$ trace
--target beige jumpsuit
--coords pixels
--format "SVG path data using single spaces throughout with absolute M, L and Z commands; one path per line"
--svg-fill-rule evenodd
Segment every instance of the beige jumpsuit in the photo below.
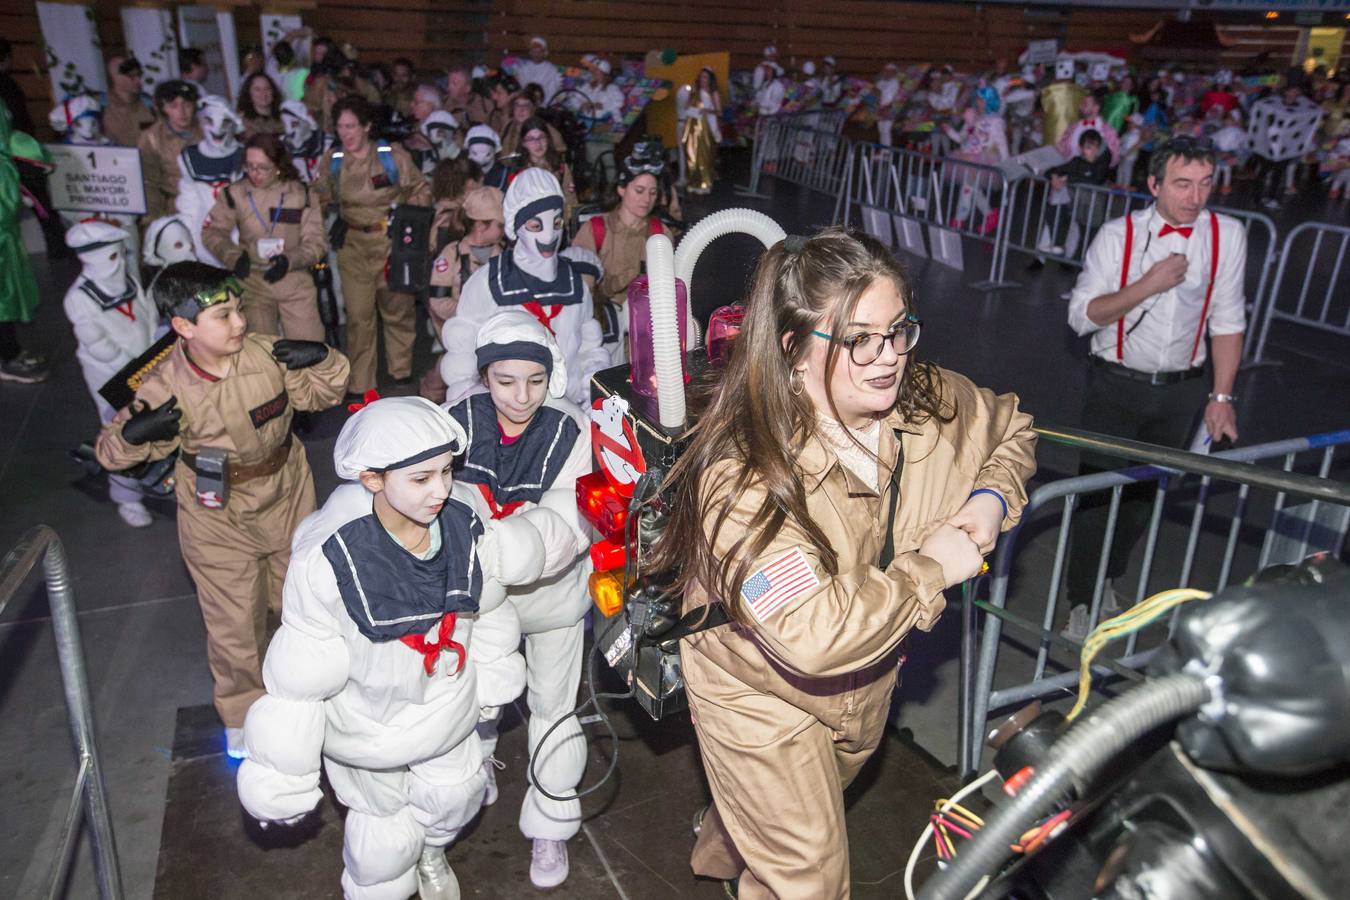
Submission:
M 468 239 L 464 238 L 446 246 L 433 262 L 428 295 L 428 314 L 438 340 L 444 323 L 455 315 L 463 283 L 482 265 L 472 256 Z M 440 373 L 440 356 L 437 356 L 428 372 L 422 377 L 419 388 L 420 395 L 437 403 L 445 403 L 447 387 Z M 497 256 L 503 251 L 499 243 L 491 247 L 491 256 Z
M 103 133 L 116 145 L 138 147 L 141 134 L 157 121 L 155 113 L 138 98 L 129 103 L 123 103 L 114 93 L 110 92 L 107 96 L 108 102 L 103 113 Z
M 837 552 L 837 575 L 830 577 L 803 531 L 788 520 L 751 569 L 752 573 L 800 547 L 818 582 L 760 621 L 747 612 L 753 627 L 734 624 L 696 633 L 683 641 L 681 658 L 691 710 L 714 803 L 705 820 L 691 859 L 695 874 L 738 881 L 741 900 L 834 900 L 850 896 L 849 863 L 842 794 L 883 738 L 903 640 L 912 628 L 930 630 L 944 609 L 942 566 L 916 550 L 937 525 L 957 512 L 975 488 L 992 487 L 1008 502 L 1005 530 L 1015 524 L 1026 501 L 1025 482 L 1033 472 L 1035 437 L 1013 394 L 996 396 L 957 374 L 943 371 L 943 394 L 957 404 L 955 421 L 909 424 L 897 411 L 882 421 L 879 454 L 882 495 L 892 490 L 889 472 L 901 439 L 905 455 L 894 527 L 894 560 L 884 571 L 878 567 L 886 510 L 883 498 L 857 478 L 818 437 L 810 439 L 799 456 L 809 512 Z M 719 537 L 718 552 L 755 527 L 751 520 L 765 493 L 754 484 L 739 499 Z M 704 475 L 703 491 L 725 492 L 734 468 L 721 462 Z M 702 593 L 686 598 L 688 609 L 707 601 Z
M 242 727 L 248 707 L 265 692 L 260 667 L 266 648 L 267 609 L 279 612 L 292 534 L 304 517 L 315 510 L 314 484 L 304 447 L 291 433 L 292 410 L 325 410 L 341 401 L 348 372 L 347 358 L 334 349 L 323 362 L 293 372 L 271 357 L 272 337 L 248 334 L 226 377 L 217 379 L 192 364 L 181 341 L 146 377 L 135 396 L 155 408 L 175 396 L 183 414 L 177 439 L 133 445 L 123 439 L 122 426 L 131 414 L 125 408 L 101 431 L 95 447 L 99 463 L 114 471 L 166 456 L 176 449 L 194 455 L 203 448 L 226 449 L 231 468 L 246 467 L 256 471 L 276 467 L 272 473 L 232 478 L 225 508 L 212 510 L 196 502 L 196 473 L 180 458 L 175 470 L 180 552 L 195 583 L 207 635 L 207 656 L 214 683 L 214 704 L 226 727 Z
M 391 184 L 378 157 L 377 145 L 372 142 L 364 159 L 345 154 L 339 175 L 340 189 L 336 189 L 331 174 L 332 149 L 324 155 L 314 187 L 325 207 L 336 204 L 349 227 L 344 244 L 336 253 L 347 317 L 346 346 L 351 363 L 350 392 L 363 393 L 376 387 L 376 318 L 382 319 L 387 364 L 390 375 L 396 379 L 410 378 L 415 324 L 415 306 L 412 294 L 389 291 L 385 286 L 390 243 L 387 221 L 392 204 L 432 205 L 430 186 L 401 145 L 389 148 L 399 174 L 397 185 Z
M 185 139 L 173 132 L 163 118 L 141 132 L 138 145 L 142 166 L 142 174 L 147 206 L 146 221 L 150 222 L 157 218 L 175 213 L 180 177 L 179 158 L 186 145 L 201 141 L 200 129 L 194 124 L 190 137 Z
M 593 293 L 597 301 L 610 301 L 621 307 L 625 304 L 628 285 L 641 273 L 645 259 L 646 241 L 654 233 L 648 220 L 644 220 L 638 228 L 630 228 L 622 223 L 618 209 L 604 214 L 604 244 L 597 250 L 593 229 L 589 222 L 583 223 L 573 241 L 574 245 L 596 252 L 603 265 L 604 276 Z M 672 232 L 662 223 L 660 233 L 673 238 Z
M 243 281 L 242 311 L 250 332 L 302 340 L 324 341 L 325 333 L 317 305 L 317 293 L 310 267 L 327 256 L 327 241 L 317 194 L 298 180 L 278 181 L 267 189 L 255 188 L 245 177 L 220 192 L 203 229 L 202 238 L 205 247 L 231 270 L 246 251 L 251 257 L 250 275 Z M 288 273 L 278 281 L 270 284 L 262 277 L 271 263 L 257 253 L 259 240 L 271 237 L 285 240 L 284 253 L 289 261 Z M 238 238 L 231 237 L 237 227 Z

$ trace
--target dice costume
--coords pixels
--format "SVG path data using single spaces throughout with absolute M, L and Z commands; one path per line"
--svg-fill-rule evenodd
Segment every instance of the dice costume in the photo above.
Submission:
M 585 553 L 590 541 L 575 502 L 576 479 L 592 470 L 589 427 L 580 410 L 562 398 L 569 379 L 557 342 L 538 321 L 520 309 L 495 314 L 479 331 L 475 359 L 482 370 L 499 360 L 524 360 L 543 364 L 547 380 L 547 396 L 519 435 L 507 438 L 491 394 L 475 394 L 449 408 L 468 436 L 468 448 L 457 481 L 471 485 L 483 498 L 492 517 L 501 522 L 529 516 L 544 541 L 545 557 L 539 581 L 510 588 L 507 599 L 517 612 L 526 643 L 529 719 L 529 748 L 535 775 L 547 792 L 565 797 L 577 788 L 585 767 L 586 741 L 579 723 L 571 717 L 540 747 L 542 736 L 575 707 L 581 669 L 585 615 L 589 606 L 586 582 L 592 567 Z M 549 800 L 531 783 L 518 818 L 522 833 L 533 840 L 566 841 L 577 833 L 582 818 L 579 800 Z M 496 747 L 498 714 L 484 699 L 485 719 L 479 730 L 486 756 Z M 480 691 L 489 679 L 479 676 Z
M 463 288 L 455 318 L 448 321 L 441 333 L 446 353 L 441 362 L 441 373 L 447 385 L 447 401 L 453 404 L 482 388 L 474 354 L 479 328 L 496 312 L 519 306 L 532 314 L 556 337 L 570 377 L 565 396 L 580 404 L 587 400 L 591 375 L 610 364 L 608 353 L 603 349 L 600 324 L 594 319 L 590 291 L 574 262 L 558 253 L 562 229 L 563 194 L 556 177 L 543 169 L 529 168 L 518 173 L 505 194 L 504 209 L 507 238 L 516 241 L 512 251 L 495 257 L 471 276 Z M 538 231 L 526 230 L 533 219 L 543 227 Z
M 205 246 L 201 236 L 219 192 L 242 175 L 243 151 L 238 141 L 238 135 L 242 129 L 242 121 L 222 97 L 206 96 L 199 105 L 198 118 L 202 131 L 202 141 L 184 147 L 179 160 L 180 176 L 176 203 L 179 215 L 187 226 L 197 246 L 199 260 L 220 267 L 223 263 Z
M 430 545 L 423 555 L 405 550 L 375 515 L 374 494 L 361 483 L 339 486 L 321 510 L 306 519 L 295 534 L 282 626 L 271 643 L 263 670 L 268 692 L 251 708 L 244 733 L 250 755 L 238 772 L 238 791 L 245 810 L 263 821 L 293 822 L 319 804 L 321 763 L 339 800 L 347 806 L 342 883 L 346 898 L 459 897 L 442 852 L 480 808 L 484 789 L 483 758 L 475 732 L 481 700 L 475 680 L 486 677 L 517 693 L 523 685 L 523 663 L 516 648 L 520 634 L 489 635 L 485 616 L 505 604 L 505 585 L 536 580 L 543 555 L 540 535 L 526 519 L 486 523 L 475 511 L 477 491 L 456 482 L 429 527 Z M 359 410 L 344 427 L 333 451 L 338 475 L 351 482 L 367 471 L 386 473 L 465 448 L 464 431 L 445 411 L 423 398 L 380 399 Z

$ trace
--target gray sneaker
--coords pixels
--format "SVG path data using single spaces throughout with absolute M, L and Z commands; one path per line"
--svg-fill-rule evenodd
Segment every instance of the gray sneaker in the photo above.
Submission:
M 39 383 L 48 379 L 50 372 L 45 359 L 25 351 L 10 361 L 0 361 L 0 380 L 11 381 L 21 383 Z

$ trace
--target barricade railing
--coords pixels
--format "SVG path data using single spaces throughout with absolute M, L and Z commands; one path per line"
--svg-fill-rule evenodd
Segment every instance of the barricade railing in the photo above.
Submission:
M 1350 227 L 1310 222 L 1301 224 L 1289 232 L 1281 250 L 1277 270 L 1265 304 L 1253 356 L 1255 362 L 1263 361 L 1272 321 L 1284 321 L 1342 337 L 1350 337 L 1350 267 L 1346 266 L 1347 247 L 1350 243 Z M 1310 237 L 1311 247 L 1303 250 Z
M 28 532 L 0 563 L 0 614 L 40 559 L 43 567 L 67 712 L 78 764 L 75 782 L 58 838 L 58 847 L 51 869 L 45 896 L 51 900 L 62 896 L 82 824 L 88 823 L 96 880 L 100 897 L 106 900 L 123 897 L 118 856 L 114 839 L 106 786 L 97 745 L 86 667 L 81 643 L 74 598 L 64 548 L 54 531 L 45 526 L 37 526 Z
M 1150 195 L 1103 186 L 1075 184 L 1056 192 L 1045 175 L 1014 180 L 1008 214 L 1007 248 L 1078 268 L 1082 267 L 1087 248 L 1104 222 L 1144 209 L 1155 201 Z M 1279 256 L 1278 232 L 1273 221 L 1264 213 L 1210 205 L 1211 210 L 1237 219 L 1245 226 L 1247 235 L 1247 254 L 1244 284 L 1248 313 L 1248 326 L 1244 342 L 1244 360 L 1255 361 L 1256 334 L 1266 308 L 1271 273 Z
M 841 136 L 836 130 L 813 127 L 814 117 L 823 113 L 809 112 L 785 116 L 763 117 L 757 121 L 750 180 L 748 185 L 740 189 L 741 193 L 763 197 L 759 190 L 761 177 L 769 175 L 836 198 L 836 207 L 847 180 L 847 169 L 850 163 L 852 141 Z
M 1006 255 L 1007 207 L 1011 197 L 1007 175 L 999 167 L 876 144 L 855 143 L 843 188 L 842 200 L 836 203 L 836 221 L 852 225 L 855 211 L 863 228 L 889 246 L 932 257 L 961 269 L 961 239 L 975 240 L 991 247 L 991 258 L 987 279 L 972 286 L 985 291 L 1013 285 L 1004 278 Z
M 1318 549 L 1341 553 L 1350 523 L 1350 483 L 1328 479 L 1336 447 L 1350 442 L 1350 430 L 1251 446 L 1206 456 L 1068 429 L 1037 429 L 1043 438 L 1098 454 L 1149 465 L 1064 479 L 1041 486 L 1031 494 L 1018 526 L 1002 536 L 995 554 L 988 601 L 975 601 L 972 591 L 964 607 L 961 658 L 961 717 L 958 730 L 958 759 L 963 775 L 972 774 L 979 768 L 985 724 L 993 710 L 1072 690 L 1078 678 L 1076 657 L 1070 664 L 1051 659 L 1054 644 L 1077 654 L 1082 645 L 1057 633 L 1062 577 L 1068 569 L 1075 516 L 1086 500 L 1107 508 L 1100 546 L 1074 546 L 1072 554 L 1086 554 L 1086 573 L 1095 575 L 1091 595 L 1067 598 L 1070 603 L 1087 606 L 1087 631 L 1103 619 L 1109 554 L 1125 502 L 1149 506 L 1141 561 L 1125 575 L 1134 578 L 1133 605 L 1148 597 L 1153 587 L 1203 587 L 1217 590 L 1272 563 L 1295 561 Z M 1015 596 L 1019 613 L 1031 607 L 1030 616 L 1010 612 L 1010 581 L 1021 544 L 1048 528 L 1055 549 L 1043 604 L 1033 597 Z M 1031 648 L 1035 654 L 1030 680 L 994 689 L 1006 621 L 1016 627 L 1020 650 L 1011 667 L 1027 667 Z M 1137 634 L 1126 640 L 1121 658 L 1093 665 L 1095 674 L 1128 675 L 1145 664 L 1153 651 L 1137 652 Z M 1146 492 L 1152 483 L 1152 497 L 1124 498 L 1127 487 Z M 1295 508 L 1285 505 L 1291 496 L 1309 501 Z M 1280 461 L 1280 469 L 1252 464 L 1267 460 Z M 1202 540 L 1210 551 L 1197 563 Z M 1310 464 L 1316 475 L 1295 471 Z M 1048 674 L 1051 665 L 1064 670 L 1061 674 Z M 1256 516 L 1267 513 L 1263 526 Z

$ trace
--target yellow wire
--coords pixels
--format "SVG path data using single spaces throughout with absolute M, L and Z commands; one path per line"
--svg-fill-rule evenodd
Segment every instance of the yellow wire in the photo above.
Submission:
M 1077 701 L 1066 717 L 1066 721 L 1073 721 L 1086 706 L 1091 690 L 1091 665 L 1094 658 L 1106 645 L 1122 636 L 1133 633 L 1147 626 L 1175 607 L 1190 600 L 1210 598 L 1211 593 L 1199 590 L 1179 588 L 1160 592 L 1142 601 L 1131 609 L 1117 616 L 1102 622 L 1089 634 L 1082 647 Z

